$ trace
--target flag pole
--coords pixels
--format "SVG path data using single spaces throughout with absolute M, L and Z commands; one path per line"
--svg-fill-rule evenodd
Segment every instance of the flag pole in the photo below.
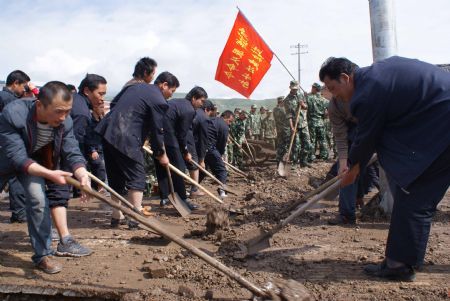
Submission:
M 293 80 L 297 80 L 295 78 L 286 66 L 281 60 L 278 56 L 268 45 L 264 40 L 257 30 L 255 28 L 242 11 L 237 5 L 236 7 L 245 19 L 253 28 L 258 34 L 259 36 L 270 49 L 276 58 L 285 69 L 292 78 Z M 299 85 L 299 86 L 302 91 L 306 93 L 306 91 L 300 86 L 300 82 Z

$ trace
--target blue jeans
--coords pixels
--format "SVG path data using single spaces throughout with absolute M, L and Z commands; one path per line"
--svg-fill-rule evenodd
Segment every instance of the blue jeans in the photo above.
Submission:
M 359 176 L 355 181 L 354 183 L 342 188 L 340 188 L 339 195 L 339 211 L 340 215 L 349 219 L 350 220 L 355 220 L 356 218 L 355 209 L 356 211 L 356 201 L 358 186 L 358 184 Z
M 45 192 L 46 188 L 45 183 L 45 179 L 40 177 L 23 174 L 16 176 L 24 189 L 26 200 L 25 204 L 28 228 L 31 244 L 34 250 L 34 254 L 32 257 L 33 262 L 37 264 L 46 256 L 53 255 L 53 251 L 51 247 L 51 216 L 49 206 L 49 202 Z

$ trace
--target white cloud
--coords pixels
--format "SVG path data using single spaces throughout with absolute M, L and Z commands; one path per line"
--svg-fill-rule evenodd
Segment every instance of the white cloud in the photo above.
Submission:
M 4 78 L 13 69 L 24 69 L 35 81 L 42 82 L 57 79 L 78 85 L 86 72 L 102 74 L 108 81 L 110 91 L 115 92 L 130 78 L 135 63 L 141 56 L 150 56 L 158 61 L 159 71 L 167 70 L 177 75 L 181 83 L 180 91 L 188 91 L 193 85 L 200 85 L 206 88 L 211 97 L 242 97 L 214 79 L 218 59 L 222 51 L 237 13 L 236 4 L 240 7 L 269 45 L 297 78 L 297 57 L 292 55 L 293 50 L 289 46 L 297 43 L 308 44 L 308 53 L 302 56 L 302 84 L 306 90 L 318 79 L 317 74 L 322 62 L 329 56 L 346 56 L 362 66 L 370 64 L 372 59 L 368 1 L 360 0 L 331 1 L 327 0 L 297 0 L 275 1 L 264 0 L 210 1 L 108 1 L 12 1 L 0 0 L 0 46 L 0 78 Z M 450 26 L 447 15 L 450 5 L 449 0 L 396 0 L 399 55 L 415 57 L 435 63 L 450 63 L 448 56 L 450 49 Z M 286 94 L 290 76 L 274 57 L 270 69 L 251 97 L 258 99 L 268 98 Z

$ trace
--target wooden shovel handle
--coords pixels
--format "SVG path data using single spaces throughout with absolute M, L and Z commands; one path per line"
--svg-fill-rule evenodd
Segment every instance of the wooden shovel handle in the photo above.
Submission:
M 149 219 L 142 216 L 133 211 L 132 210 L 117 203 L 109 200 L 99 193 L 87 187 L 83 186 L 76 180 L 70 177 L 66 177 L 67 183 L 106 203 L 112 207 L 121 211 L 126 215 L 141 223 L 156 232 L 191 252 L 207 263 L 225 274 L 229 277 L 237 282 L 257 295 L 264 297 L 268 295 L 263 290 L 263 289 L 252 283 L 240 275 L 217 260 L 211 257 L 204 252 L 189 243 L 181 238 L 164 229 L 156 220 Z
M 197 187 L 201 190 L 207 194 L 217 202 L 221 204 L 223 204 L 223 201 L 221 200 L 201 185 L 199 184 L 195 181 L 179 170 L 171 164 L 169 163 L 168 167 L 169 165 L 170 170 L 174 172 L 180 176 L 188 182 L 193 185 Z M 151 155 L 153 155 L 153 153 L 151 149 L 146 146 L 143 146 L 143 149 Z

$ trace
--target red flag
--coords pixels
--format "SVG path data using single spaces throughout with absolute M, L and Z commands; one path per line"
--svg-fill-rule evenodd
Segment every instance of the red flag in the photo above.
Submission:
M 247 98 L 251 95 L 271 65 L 271 61 L 273 57 L 273 53 L 268 46 L 259 35 L 241 12 L 239 11 L 232 29 L 224 49 L 219 60 L 216 72 L 215 79 L 220 82 L 233 89 Z

